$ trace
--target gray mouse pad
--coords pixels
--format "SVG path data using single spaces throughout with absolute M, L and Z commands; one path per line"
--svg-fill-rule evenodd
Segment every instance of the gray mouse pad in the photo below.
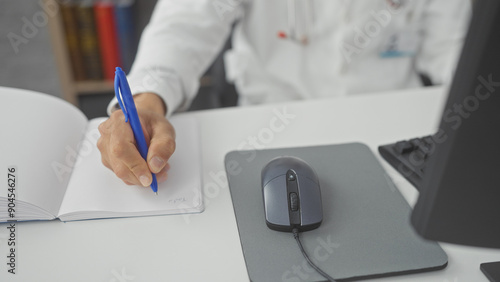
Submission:
M 320 182 L 324 218 L 321 226 L 317 229 L 301 233 L 301 239 L 305 249 L 311 259 L 323 270 L 336 279 L 349 280 L 413 273 L 441 269 L 447 265 L 447 256 L 437 243 L 426 241 L 420 238 L 410 226 L 409 219 L 411 208 L 386 174 L 381 165 L 367 146 L 357 143 L 308 147 L 229 152 L 225 158 L 225 165 L 242 247 L 250 281 L 324 281 L 325 279 L 314 271 L 306 262 L 292 234 L 269 229 L 266 225 L 264 214 L 262 190 L 260 181 L 262 168 L 273 158 L 284 155 L 295 156 L 305 160 L 317 172 Z

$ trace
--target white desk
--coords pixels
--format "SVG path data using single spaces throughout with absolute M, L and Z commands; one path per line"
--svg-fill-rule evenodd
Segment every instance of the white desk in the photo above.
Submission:
M 446 93 L 440 88 L 365 95 L 339 99 L 331 99 L 243 108 L 236 108 L 187 113 L 200 119 L 201 127 L 206 208 L 202 214 L 183 216 L 168 216 L 99 220 L 63 223 L 59 221 L 17 223 L 18 275 L 9 274 L 5 263 L 0 264 L 0 281 L 219 281 L 248 281 L 223 163 L 225 154 L 234 149 L 270 148 L 342 143 L 356 141 L 366 143 L 376 153 L 377 146 L 406 138 L 427 135 L 436 128 Z M 500 250 L 491 250 L 442 244 L 449 257 L 449 267 L 441 271 L 379 279 L 376 281 L 487 281 L 479 269 L 479 263 L 500 260 Z M 415 189 L 383 161 L 381 161 L 408 201 L 413 205 L 417 195 Z M 6 262 L 7 250 L 7 230 L 5 224 L 0 224 L 0 261 Z M 284 123 L 275 112 L 284 112 L 292 116 Z

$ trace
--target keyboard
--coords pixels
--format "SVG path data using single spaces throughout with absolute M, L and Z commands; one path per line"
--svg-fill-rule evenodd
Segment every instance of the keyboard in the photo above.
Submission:
M 404 177 L 419 191 L 422 185 L 423 177 L 425 172 L 426 162 L 429 155 L 433 152 L 435 144 L 431 135 L 422 137 L 399 141 L 395 143 L 384 145 L 378 147 L 379 152 L 384 159 Z

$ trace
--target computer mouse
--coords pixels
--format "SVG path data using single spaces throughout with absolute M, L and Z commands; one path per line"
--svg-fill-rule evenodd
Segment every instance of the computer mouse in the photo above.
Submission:
M 322 203 L 320 187 L 317 175 L 313 168 L 303 160 L 299 158 L 291 156 L 282 156 L 273 159 L 266 164 L 261 173 L 261 180 L 266 223 L 269 228 L 274 230 L 288 232 L 296 228 L 300 231 L 306 231 L 315 229 L 321 225 L 323 218 Z

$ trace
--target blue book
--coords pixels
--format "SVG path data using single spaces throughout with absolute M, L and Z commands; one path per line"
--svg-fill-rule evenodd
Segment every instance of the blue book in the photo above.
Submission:
M 122 68 L 127 74 L 130 70 L 137 50 L 137 41 L 135 25 L 135 20 L 133 8 L 135 0 L 116 0 L 115 11 L 116 30 L 118 34 L 118 39 L 121 58 Z

